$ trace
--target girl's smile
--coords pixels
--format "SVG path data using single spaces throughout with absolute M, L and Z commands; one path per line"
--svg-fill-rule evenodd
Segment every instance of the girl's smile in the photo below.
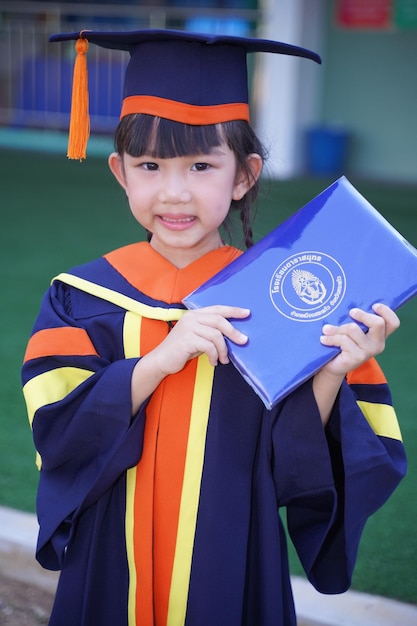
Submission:
M 157 217 L 166 228 L 177 231 L 181 230 L 185 230 L 193 226 L 196 219 L 195 216 L 191 216 L 180 214 L 173 214 L 162 214 Z

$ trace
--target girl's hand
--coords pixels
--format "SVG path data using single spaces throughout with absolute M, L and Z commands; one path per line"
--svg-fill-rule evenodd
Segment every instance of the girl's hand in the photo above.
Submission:
M 250 314 L 250 310 L 237 307 L 216 305 L 186 312 L 163 341 L 154 349 L 140 359 L 133 370 L 131 383 L 132 395 L 132 416 L 136 413 L 140 406 L 153 392 L 166 376 L 179 372 L 189 360 L 204 353 L 208 356 L 210 362 L 214 367 L 219 362 L 225 364 L 229 362 L 227 347 L 225 337 L 238 344 L 242 345 L 247 342 L 248 337 L 239 331 L 229 322 L 229 318 L 245 318 Z
M 373 306 L 374 313 L 369 313 L 357 308 L 351 310 L 350 315 L 353 319 L 365 325 L 369 330 L 365 333 L 354 321 L 340 326 L 335 326 L 327 324 L 323 326 L 321 341 L 323 345 L 340 347 L 341 352 L 322 369 L 334 375 L 345 376 L 348 372 L 359 366 L 370 358 L 384 351 L 386 338 L 399 327 L 400 323 L 399 319 L 394 311 L 384 304 L 378 303 Z
M 240 332 L 229 322 L 229 318 L 245 318 L 250 314 L 250 310 L 237 307 L 217 305 L 194 310 L 187 311 L 175 325 L 164 341 L 154 350 L 154 356 L 158 358 L 161 370 L 166 375 L 175 373 L 181 370 L 187 361 L 204 353 L 208 356 L 210 363 L 214 366 L 220 363 L 225 364 L 229 363 L 228 352 L 225 337 L 238 344 L 242 345 L 247 342 L 247 336 Z
M 369 313 L 357 308 L 351 310 L 350 315 L 353 319 L 367 326 L 369 330 L 366 334 L 354 321 L 340 326 L 335 326 L 327 324 L 323 326 L 321 341 L 323 345 L 340 347 L 341 352 L 318 372 L 313 378 L 313 390 L 323 425 L 327 424 L 335 401 L 341 385 L 347 373 L 358 367 L 372 357 L 384 351 L 386 338 L 399 327 L 400 322 L 396 314 L 387 306 L 379 303 L 373 306 L 374 313 Z

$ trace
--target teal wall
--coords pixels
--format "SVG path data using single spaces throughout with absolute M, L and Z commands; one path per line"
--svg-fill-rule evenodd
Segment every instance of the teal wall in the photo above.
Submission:
M 323 124 L 342 125 L 348 130 L 352 138 L 348 158 L 347 173 L 368 178 L 417 183 L 417 31 L 371 31 L 345 30 L 336 25 L 333 16 L 333 2 L 327 1 L 327 22 L 323 58 L 324 79 L 321 108 Z

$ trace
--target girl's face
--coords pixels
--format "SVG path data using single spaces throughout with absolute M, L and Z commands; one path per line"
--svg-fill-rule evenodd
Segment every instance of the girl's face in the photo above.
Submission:
M 225 143 L 212 149 L 209 154 L 203 154 L 163 159 L 149 156 L 133 157 L 127 154 L 121 155 L 114 153 L 109 157 L 109 167 L 126 192 L 131 210 L 137 221 L 146 229 L 152 233 L 151 246 L 177 267 L 183 267 L 210 251 L 222 245 L 219 228 L 227 216 L 232 199 L 240 200 L 252 185 L 245 174 L 237 170 L 235 154 Z M 247 157 L 255 178 L 259 176 L 262 165 L 261 158 L 255 154 Z

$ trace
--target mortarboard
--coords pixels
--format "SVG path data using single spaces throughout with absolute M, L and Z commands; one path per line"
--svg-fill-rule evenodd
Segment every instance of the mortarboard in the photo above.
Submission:
M 321 59 L 315 52 L 301 47 L 269 40 L 231 36 L 208 35 L 171 30 L 148 30 L 115 32 L 87 31 L 52 35 L 48 41 L 55 42 L 75 40 L 77 53 L 74 75 L 69 145 L 68 154 L 69 158 L 83 159 L 89 134 L 86 53 L 89 42 L 110 49 L 124 50 L 131 53 L 125 76 L 121 118 L 132 113 L 144 113 L 188 124 L 203 125 L 241 119 L 249 121 L 249 104 L 247 70 L 247 53 L 266 52 L 307 58 L 321 64 Z M 80 146 L 69 147 L 81 140 Z M 80 115 L 79 106 L 83 109 Z

